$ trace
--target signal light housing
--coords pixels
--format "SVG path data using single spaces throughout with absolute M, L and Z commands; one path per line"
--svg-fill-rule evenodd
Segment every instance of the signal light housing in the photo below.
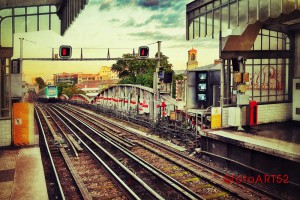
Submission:
M 139 53 L 138 51 L 139 58 L 148 58 L 149 56 L 149 47 L 145 46 L 141 46 L 140 48 L 139 46 Z
M 173 72 L 164 72 L 163 82 L 166 83 L 172 83 L 173 77 Z
M 64 59 L 67 59 L 71 57 L 72 55 L 72 47 L 67 45 L 64 45 L 60 46 L 59 52 L 59 56 Z

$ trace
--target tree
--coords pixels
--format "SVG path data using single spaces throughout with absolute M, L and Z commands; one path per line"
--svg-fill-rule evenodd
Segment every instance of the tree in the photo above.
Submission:
M 66 94 L 69 98 L 70 97 L 76 94 L 85 94 L 85 92 L 81 90 L 74 85 L 68 85 L 67 87 L 63 87 L 62 90 L 62 94 Z
M 58 92 L 58 96 L 60 96 L 61 95 L 64 88 L 68 88 L 71 86 L 67 83 L 59 83 L 58 85 L 57 83 Z
M 40 90 L 46 87 L 46 85 L 44 81 L 41 77 L 36 77 L 35 80 L 36 82 L 39 86 L 39 90 Z
M 155 71 L 157 65 L 157 61 L 153 60 L 119 60 L 114 64 L 112 66 L 112 71 L 116 72 L 119 74 L 119 78 L 121 79 L 119 83 L 124 84 L 134 84 L 141 85 L 153 88 L 153 74 Z M 172 66 L 173 65 L 168 62 L 168 57 L 167 57 L 161 53 L 161 68 L 162 68 L 166 71 L 172 71 Z M 130 54 L 123 54 L 122 58 L 135 58 Z M 158 54 L 156 52 L 156 58 Z

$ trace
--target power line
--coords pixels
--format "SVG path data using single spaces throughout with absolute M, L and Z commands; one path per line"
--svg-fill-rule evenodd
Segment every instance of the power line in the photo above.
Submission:
M 43 44 L 29 40 L 24 38 L 25 41 L 29 42 L 43 46 L 50 48 L 54 48 L 53 47 Z

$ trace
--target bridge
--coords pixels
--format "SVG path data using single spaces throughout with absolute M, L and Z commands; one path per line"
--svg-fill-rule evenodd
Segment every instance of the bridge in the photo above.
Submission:
M 109 87 L 103 90 L 95 97 L 91 99 L 85 95 L 75 95 L 70 97 L 69 101 L 72 101 L 84 103 L 88 103 L 106 108 L 115 110 L 117 112 L 121 112 L 134 115 L 144 115 L 147 119 L 155 121 L 162 117 L 170 117 L 171 112 L 179 111 L 183 110 L 182 102 L 177 101 L 169 95 L 163 94 L 158 95 L 158 94 L 154 92 L 152 88 L 147 87 L 138 85 L 126 84 L 117 84 L 119 85 Z

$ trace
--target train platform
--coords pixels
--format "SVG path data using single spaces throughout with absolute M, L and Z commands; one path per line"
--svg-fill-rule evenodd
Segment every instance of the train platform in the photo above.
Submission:
M 293 161 L 300 162 L 300 123 L 291 121 L 290 122 L 274 123 L 268 124 L 264 124 L 246 128 L 245 132 L 237 131 L 233 129 L 210 130 L 206 130 L 201 133 L 202 136 L 234 145 L 243 147 L 268 154 L 276 156 L 287 159 Z
M 44 199 L 48 199 L 48 195 L 45 180 L 44 172 L 41 159 L 40 148 L 37 146 L 29 146 L 31 147 L 3 148 L 0 149 L 0 199 L 38 199 L 36 200 Z

